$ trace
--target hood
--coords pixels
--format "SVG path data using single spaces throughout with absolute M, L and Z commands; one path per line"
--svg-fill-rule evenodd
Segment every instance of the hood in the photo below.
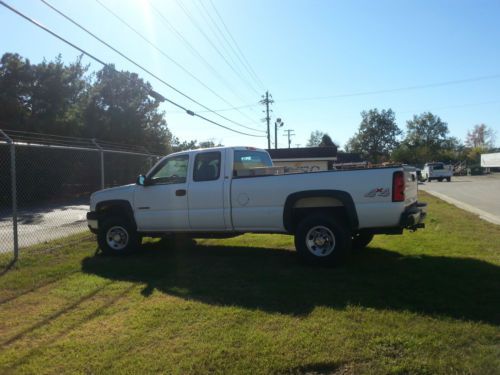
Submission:
M 130 185 L 119 186 L 105 189 L 97 191 L 91 194 L 90 201 L 90 210 L 94 211 L 97 203 L 108 200 L 124 200 L 128 201 L 132 204 L 133 199 L 133 195 L 137 184 L 128 184 Z

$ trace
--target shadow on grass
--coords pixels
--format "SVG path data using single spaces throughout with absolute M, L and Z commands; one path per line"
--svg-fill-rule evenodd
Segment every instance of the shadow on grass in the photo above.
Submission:
M 301 265 L 293 251 L 273 249 L 197 245 L 185 246 L 181 249 L 169 249 L 160 243 L 146 244 L 139 254 L 122 258 L 99 256 L 85 258 L 82 262 L 82 272 L 98 275 L 108 279 L 140 282 L 146 284 L 141 294 L 148 296 L 155 290 L 165 293 L 214 305 L 233 305 L 245 308 L 295 315 L 309 314 L 317 305 L 341 309 L 351 304 L 378 309 L 403 310 L 430 315 L 446 316 L 452 318 L 487 322 L 493 324 L 500 324 L 500 267 L 476 259 L 425 256 L 407 257 L 395 252 L 377 248 L 369 248 L 362 253 L 353 255 L 345 265 L 335 268 L 324 268 Z

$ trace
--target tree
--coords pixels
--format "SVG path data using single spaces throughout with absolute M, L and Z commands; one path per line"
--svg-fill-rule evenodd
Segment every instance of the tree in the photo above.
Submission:
M 425 112 L 419 115 L 414 115 L 412 119 L 407 121 L 407 130 L 405 138 L 391 156 L 393 160 L 418 165 L 422 165 L 427 162 L 440 160 L 445 161 L 458 161 L 463 153 L 461 147 L 460 141 L 452 137 L 448 137 L 448 128 L 447 123 L 442 121 L 440 117 L 429 112 Z
M 398 145 L 398 136 L 402 133 L 395 121 L 395 115 L 392 109 L 384 110 L 372 109 L 370 110 L 361 112 L 362 120 L 358 132 L 346 143 L 346 151 L 351 152 L 356 152 L 360 153 L 369 160 L 375 163 L 379 163 L 388 159 L 389 155 Z
M 15 127 L 20 124 L 24 124 L 29 116 L 29 102 L 31 95 L 31 83 L 33 80 L 33 74 L 30 62 L 17 54 L 5 53 L 0 60 L 0 121 L 3 121 L 2 127 L 8 126 Z
M 318 130 L 314 130 L 316 131 L 311 132 L 309 139 L 306 145 L 306 147 L 318 147 L 321 142 L 323 135 L 326 134 Z
M 474 127 L 472 130 L 467 132 L 466 145 L 471 148 L 476 148 L 489 149 L 494 147 L 495 143 L 495 134 L 494 130 L 488 127 L 484 124 L 474 125 Z
M 442 121 L 439 117 L 429 112 L 425 112 L 419 115 L 414 115 L 412 120 L 407 120 L 407 134 L 405 140 L 406 143 L 411 146 L 425 146 L 430 149 L 433 150 L 440 148 L 447 139 L 448 129 L 447 123 Z
M 42 63 L 34 65 L 17 54 L 5 53 L 0 60 L 0 120 L 7 124 L 6 126 L 20 130 L 40 132 L 72 136 L 78 135 L 82 124 L 79 114 L 79 102 L 88 87 L 88 80 L 84 77 L 88 67 L 83 66 L 79 57 L 74 63 L 64 66 L 60 55 L 52 62 L 43 61 Z
M 324 134 L 321 139 L 321 141 L 318 147 L 337 147 L 337 145 L 333 142 L 331 138 L 328 134 Z
M 188 150 L 204 148 L 218 147 L 223 146 L 220 142 L 216 143 L 214 139 L 210 139 L 205 141 L 199 142 L 195 140 L 179 142 L 181 141 L 176 137 L 174 137 L 172 142 L 172 146 L 173 152 L 176 152 Z
M 306 147 L 337 147 L 337 145 L 333 142 L 331 138 L 328 134 L 318 130 L 312 131 L 310 137 L 306 145 Z
M 0 115 L 1 127 L 14 130 L 31 131 L 56 135 L 98 138 L 109 141 L 139 145 L 157 153 L 167 153 L 171 151 L 172 136 L 167 126 L 164 112 L 159 110 L 159 102 L 151 96 L 152 88 L 150 84 L 142 80 L 137 74 L 128 72 L 116 72 L 112 66 L 107 66 L 93 75 L 87 74 L 88 66 L 84 66 L 79 58 L 73 63 L 65 65 L 59 55 L 53 61 L 34 64 L 17 54 L 5 53 L 0 60 Z
M 96 80 L 89 91 L 83 115 L 85 124 L 84 136 L 124 143 L 131 143 L 142 145 L 151 150 L 160 153 L 167 153 L 171 152 L 172 135 L 168 129 L 164 116 L 164 112 L 159 112 L 159 102 L 150 95 L 152 88 L 150 84 L 142 80 L 137 74 L 128 72 L 118 72 L 111 66 L 107 66 L 96 73 Z

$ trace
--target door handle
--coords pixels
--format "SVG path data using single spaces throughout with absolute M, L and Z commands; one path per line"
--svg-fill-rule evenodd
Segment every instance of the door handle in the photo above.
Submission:
M 187 192 L 185 189 L 178 189 L 180 190 L 176 190 L 175 193 L 176 196 L 185 196 Z

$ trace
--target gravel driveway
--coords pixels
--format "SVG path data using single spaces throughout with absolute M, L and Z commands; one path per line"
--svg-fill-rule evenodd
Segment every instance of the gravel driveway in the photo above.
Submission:
M 18 236 L 20 248 L 41 243 L 87 230 L 86 213 L 89 209 L 88 205 L 81 202 L 75 202 L 74 204 L 60 205 L 52 205 L 28 209 L 23 209 L 18 212 Z M 0 253 L 13 251 L 13 246 L 12 211 L 0 211 Z

